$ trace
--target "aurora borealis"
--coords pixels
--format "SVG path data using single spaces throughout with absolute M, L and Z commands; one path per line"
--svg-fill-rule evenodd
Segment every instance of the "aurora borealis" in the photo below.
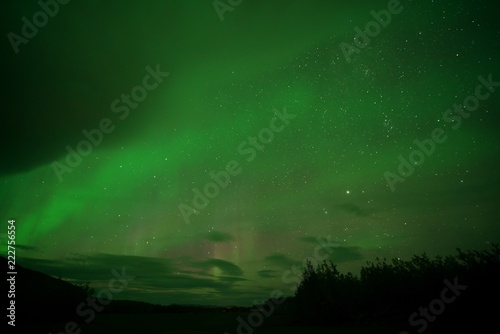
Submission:
M 136 279 L 116 298 L 161 303 L 249 305 L 279 287 L 288 295 L 293 284 L 283 281 L 282 275 L 314 254 L 319 238 L 336 244 L 330 257 L 342 271 L 358 271 L 361 265 L 378 256 L 407 258 L 416 253 L 450 255 L 456 247 L 481 249 L 500 241 L 498 198 L 500 135 L 500 24 L 496 1 L 401 0 L 402 11 L 347 62 L 340 44 L 350 42 L 375 17 L 370 13 L 388 9 L 388 1 L 243 1 L 220 17 L 211 1 L 147 1 L 143 3 L 72 1 L 60 6 L 57 14 L 15 53 L 8 37 L 3 38 L 2 51 L 6 86 L 3 91 L 2 158 L 0 173 L 1 222 L 16 219 L 17 260 L 19 264 L 54 276 L 99 287 L 111 278 L 111 270 L 123 267 Z M 414 172 L 391 191 L 384 174 L 397 172 L 401 156 L 407 158 L 438 127 L 447 136 Z M 21 34 L 24 16 L 30 20 L 41 7 L 36 3 L 4 3 L 2 7 L 1 32 Z M 53 164 L 67 164 L 68 146 L 75 151 L 88 132 L 101 127 L 103 118 L 110 121 L 97 144 L 59 179 Z M 490 93 L 467 118 L 459 106 L 489 77 L 494 84 L 484 84 L 479 94 Z M 203 189 L 210 183 L 216 184 L 218 194 L 207 197 Z M 154 70 L 169 73 L 154 85 Z M 227 179 L 213 180 L 220 171 L 227 171 Z M 2 247 L 7 241 L 7 227 L 1 232 Z M 146 86 L 144 99 L 138 86 Z M 122 95 L 132 96 L 129 104 Z

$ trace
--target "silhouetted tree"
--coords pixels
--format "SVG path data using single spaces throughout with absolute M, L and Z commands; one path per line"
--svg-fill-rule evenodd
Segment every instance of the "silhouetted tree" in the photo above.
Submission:
M 500 279 L 500 245 L 494 244 L 490 249 L 480 251 L 476 250 L 464 251 L 457 249 L 458 254 L 444 257 L 438 256 L 432 259 L 426 254 L 414 255 L 410 260 L 394 259 L 390 260 L 377 258 L 361 268 L 359 278 L 351 273 L 341 274 L 334 263 L 325 261 L 315 267 L 308 261 L 302 273 L 302 280 L 298 286 L 294 297 L 288 302 L 294 305 L 296 319 L 309 324 L 338 324 L 358 322 L 407 321 L 410 314 L 416 311 L 422 306 L 427 305 L 433 300 L 440 297 L 447 279 L 452 284 L 456 278 L 462 285 L 467 285 L 467 289 L 457 301 L 447 305 L 448 312 L 439 318 L 451 321 L 460 320 L 465 317 L 486 320 L 494 317 L 494 309 L 487 308 L 489 299 L 497 300 L 500 296 L 500 290 L 497 286 Z

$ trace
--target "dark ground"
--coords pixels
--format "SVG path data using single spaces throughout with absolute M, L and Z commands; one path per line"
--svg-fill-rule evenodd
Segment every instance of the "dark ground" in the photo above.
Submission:
M 237 317 L 241 315 L 244 319 L 249 314 L 227 313 L 208 313 L 198 314 L 187 313 L 183 314 L 119 315 L 100 314 L 96 316 L 95 320 L 88 325 L 81 327 L 80 334 L 137 333 L 152 334 L 175 333 L 200 333 L 222 333 L 236 334 L 238 325 Z M 372 326 L 362 327 L 354 326 L 333 328 L 319 327 L 294 327 L 285 324 L 290 321 L 282 316 L 270 316 L 261 327 L 255 328 L 252 332 L 240 331 L 244 334 L 259 333 L 330 333 L 349 334 L 368 333 L 373 334 L 392 333 L 397 334 L 405 330 L 411 333 L 418 333 L 410 329 L 408 324 L 380 326 Z M 424 333 L 432 334 L 436 333 L 482 333 L 487 332 L 479 326 L 475 329 L 464 327 L 460 325 L 444 325 L 437 323 L 430 326 Z M 24 333 L 47 333 L 58 334 L 64 331 L 64 323 L 57 323 L 18 328 Z

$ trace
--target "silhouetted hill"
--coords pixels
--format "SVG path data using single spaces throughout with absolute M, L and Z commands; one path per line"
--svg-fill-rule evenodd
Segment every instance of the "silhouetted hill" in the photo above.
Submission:
M 477 251 L 464 251 L 458 250 L 458 254 L 431 259 L 426 255 L 415 255 L 409 260 L 394 259 L 390 261 L 379 259 L 364 266 L 359 276 L 340 273 L 333 263 L 324 263 L 314 268 L 309 262 L 304 271 L 295 295 L 287 300 L 266 324 L 294 326 L 328 325 L 337 326 L 380 326 L 399 324 L 412 332 L 421 331 L 433 326 L 459 327 L 465 325 L 475 329 L 484 328 L 486 324 L 492 324 L 498 313 L 498 301 L 500 297 L 500 246 L 494 244 L 489 250 Z M 88 290 L 39 272 L 16 265 L 16 324 L 27 324 L 50 323 L 81 320 L 76 314 L 76 307 L 86 299 Z M 157 305 L 144 302 L 125 300 L 113 300 L 91 326 L 115 326 L 114 321 L 135 317 L 139 319 L 160 319 L 164 316 L 174 319 L 185 319 L 189 317 L 204 319 L 218 319 L 219 326 L 224 318 L 232 324 L 238 316 L 246 317 L 257 312 L 253 309 L 233 306 L 167 305 Z M 7 260 L 2 257 L 1 262 L 7 268 Z
M 25 268 L 16 263 L 16 273 L 15 286 L 16 324 L 26 324 L 46 322 L 65 321 L 75 318 L 75 309 L 87 296 L 85 290 L 79 287 L 64 281 L 30 269 Z M 2 268 L 7 268 L 7 258 L 1 257 L 1 264 Z
M 27 324 L 75 321 L 81 320 L 76 311 L 77 306 L 87 299 L 87 292 L 83 288 L 40 272 L 26 268 L 16 263 L 15 299 L 16 313 L 16 324 Z M 249 308 L 233 306 L 177 305 L 160 305 L 137 301 L 123 300 L 114 300 L 101 312 L 108 314 L 147 314 L 170 313 L 199 313 L 222 312 L 245 312 Z M 7 268 L 7 259 L 0 256 L 2 268 Z M 7 286 L 4 291 L 9 290 Z
M 246 312 L 250 308 L 234 306 L 218 306 L 196 305 L 182 305 L 176 304 L 166 305 L 152 304 L 144 302 L 125 300 L 113 300 L 103 311 L 103 313 L 130 314 L 147 314 L 170 313 L 202 313 L 225 312 Z

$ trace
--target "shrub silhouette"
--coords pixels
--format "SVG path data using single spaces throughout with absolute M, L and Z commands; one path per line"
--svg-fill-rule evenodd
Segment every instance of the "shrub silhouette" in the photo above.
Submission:
M 439 321 L 493 321 L 496 309 L 487 307 L 489 299 L 496 301 L 500 296 L 498 285 L 500 278 L 500 246 L 494 243 L 490 249 L 481 251 L 475 250 L 463 251 L 457 248 L 457 254 L 444 257 L 438 256 L 432 259 L 425 254 L 415 255 L 409 260 L 394 259 L 390 260 L 376 258 L 374 262 L 369 262 L 361 269 L 359 277 L 350 273 L 342 274 L 332 262 L 324 262 L 315 268 L 308 262 L 302 272 L 302 280 L 298 286 L 294 297 L 290 300 L 295 313 L 295 319 L 305 324 L 333 325 L 357 323 L 406 322 L 412 313 L 418 311 L 419 307 L 427 307 L 431 301 L 441 296 L 441 292 L 445 287 L 445 279 L 452 283 L 456 277 L 460 285 L 467 285 L 467 289 L 452 303 L 446 305 L 446 311 L 439 317 Z

